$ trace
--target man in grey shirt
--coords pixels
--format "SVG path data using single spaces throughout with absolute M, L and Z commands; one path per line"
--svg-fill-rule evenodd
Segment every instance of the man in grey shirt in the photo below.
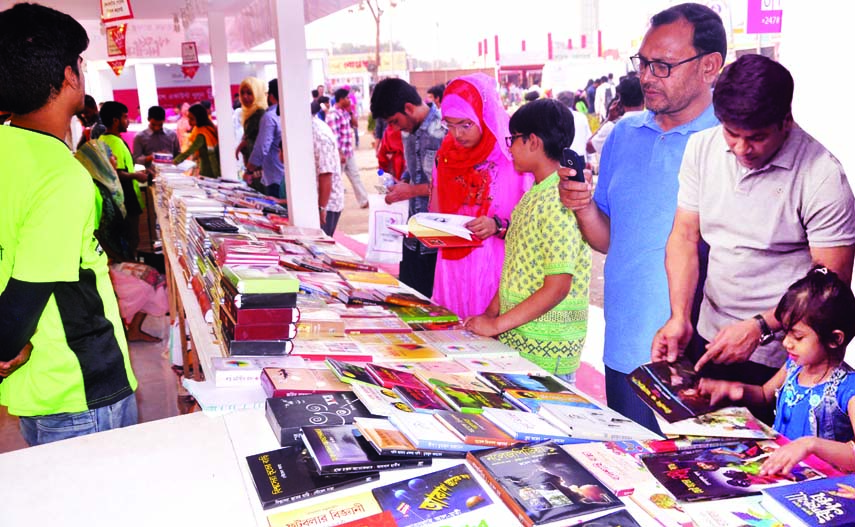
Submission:
M 165 153 L 176 157 L 180 152 L 180 147 L 177 135 L 174 131 L 164 128 L 165 110 L 159 106 L 151 106 L 148 111 L 148 117 L 149 127 L 135 136 L 133 143 L 133 157 L 135 163 L 144 165 L 147 169 L 151 168 L 155 153 Z
M 714 89 L 713 102 L 720 126 L 695 134 L 687 145 L 679 175 L 678 207 L 666 248 L 666 264 L 672 316 L 657 333 L 652 344 L 652 360 L 675 360 L 684 350 L 704 376 L 761 385 L 785 363 L 786 355 L 781 343 L 781 326 L 774 316 L 775 307 L 789 285 L 805 275 L 814 263 L 821 263 L 838 274 L 847 284 L 851 281 L 855 248 L 855 200 L 840 163 L 817 141 L 795 124 L 791 112 L 793 78 L 784 66 L 760 55 L 745 55 L 724 69 Z M 700 236 L 710 245 L 709 264 L 695 342 L 689 344 L 693 333 L 689 315 L 698 274 L 697 242 Z

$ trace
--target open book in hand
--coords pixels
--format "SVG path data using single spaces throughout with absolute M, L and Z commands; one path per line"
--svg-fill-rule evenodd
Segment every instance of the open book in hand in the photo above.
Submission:
M 661 361 L 643 364 L 627 375 L 628 382 L 635 393 L 652 409 L 669 423 L 680 421 L 708 413 L 716 409 L 711 405 L 709 396 L 702 394 L 698 388 L 699 378 L 691 362 L 684 358 L 672 363 Z
M 390 229 L 409 237 L 414 237 L 429 247 L 435 248 L 456 247 L 468 247 L 481 245 L 481 240 L 474 236 L 470 230 L 464 226 L 475 218 L 474 217 L 454 214 L 430 213 L 419 213 L 410 217 L 407 225 L 388 225 Z

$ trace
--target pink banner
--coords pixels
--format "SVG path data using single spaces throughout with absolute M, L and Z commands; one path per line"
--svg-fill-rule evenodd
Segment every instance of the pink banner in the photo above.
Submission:
M 747 8 L 748 8 L 747 16 L 746 33 L 750 34 L 769 33 L 780 33 L 782 24 L 782 0 L 748 0 Z
M 130 4 L 130 0 L 100 0 L 101 14 L 102 21 L 106 23 L 122 20 L 131 19 L 134 17 L 132 9 Z

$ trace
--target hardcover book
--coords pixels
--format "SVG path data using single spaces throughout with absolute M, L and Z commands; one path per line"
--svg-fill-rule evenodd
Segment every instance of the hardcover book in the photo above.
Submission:
M 294 339 L 297 335 L 297 324 L 268 324 L 236 325 L 226 316 L 221 316 L 222 330 L 224 335 L 228 340 L 245 341 L 256 341 L 289 340 Z M 220 313 L 226 313 L 223 309 Z
M 545 375 L 532 375 L 482 371 L 477 375 L 494 390 L 500 392 L 509 389 L 525 390 L 545 392 L 569 392 L 568 388 L 554 377 Z
M 424 457 L 453 457 L 442 451 L 421 450 L 416 448 L 397 427 L 391 424 L 388 419 L 370 418 L 358 418 L 354 418 L 354 423 L 363 436 L 379 454 L 398 456 L 402 455 Z
M 446 410 L 450 409 L 448 405 L 432 391 L 428 389 L 415 389 L 404 386 L 398 386 L 393 389 L 400 398 L 416 412 L 427 413 L 432 413 L 439 410 Z
M 422 305 L 408 306 L 390 305 L 389 310 L 396 314 L 403 321 L 409 323 L 450 322 L 455 322 L 459 321 L 459 317 L 447 308 L 433 304 L 426 306 Z
M 315 527 L 331 527 L 344 525 L 349 521 L 369 518 L 371 516 L 382 512 L 379 505 L 369 490 L 361 493 L 350 496 L 332 498 L 323 502 L 294 509 L 271 514 L 267 517 L 269 527 L 301 527 L 307 525 Z
M 325 361 L 330 369 L 340 381 L 349 384 L 360 383 L 364 383 L 372 385 L 378 385 L 373 377 L 369 375 L 364 365 L 355 363 L 342 361 L 328 358 Z
M 297 357 L 285 356 L 283 357 L 243 357 L 239 358 L 213 357 L 211 361 L 212 372 L 205 372 L 208 378 L 213 378 L 215 385 L 219 387 L 258 386 L 260 382 L 262 368 L 269 367 L 287 368 L 292 367 L 301 368 L 306 366 L 306 362 Z
M 519 354 L 513 349 L 496 339 L 477 335 L 467 330 L 457 329 L 442 329 L 423 333 L 423 338 L 450 358 L 465 357 L 476 358 L 496 355 L 503 356 L 513 356 Z
M 831 527 L 850 526 L 855 524 L 855 475 L 847 475 L 815 480 L 792 485 L 786 485 L 762 490 L 762 505 L 776 518 L 790 527 L 809 527 L 818 525 Z
M 361 435 L 355 426 L 351 425 L 323 426 L 302 426 L 303 441 L 319 473 L 323 475 L 350 472 L 365 472 L 426 466 L 431 464 L 430 458 L 409 456 L 386 456 L 378 454 Z
M 535 444 L 470 453 L 467 458 L 475 469 L 479 472 L 526 527 L 530 527 L 560 520 L 571 520 L 576 523 L 594 519 L 623 507 L 619 499 L 572 457 L 557 444 L 547 442 Z
M 514 355 L 480 357 L 476 358 L 460 357 L 454 359 L 469 369 L 476 372 L 481 371 L 497 371 L 509 373 L 538 374 L 548 374 L 543 369 L 515 353 Z
M 413 412 L 414 410 L 400 398 L 396 392 L 391 389 L 387 388 L 360 383 L 355 383 L 350 386 L 353 392 L 365 406 L 369 410 L 371 414 L 381 416 L 389 416 L 395 411 Z
M 462 441 L 431 414 L 397 412 L 389 417 L 390 422 L 401 431 L 416 448 L 423 450 L 434 450 L 456 452 L 465 452 L 484 449 L 488 447 L 467 444 Z
M 300 312 L 299 308 L 279 308 L 257 309 L 238 309 L 231 303 L 226 302 L 221 305 L 221 309 L 225 309 L 229 318 L 237 324 L 288 324 L 300 322 Z
M 221 267 L 223 277 L 230 281 L 238 292 L 243 294 L 266 293 L 295 293 L 299 291 L 299 280 L 288 270 L 278 265 L 278 255 L 277 258 L 277 265 L 264 266 L 246 265 L 225 265 Z
M 650 480 L 650 475 L 645 466 L 635 457 L 619 449 L 611 447 L 613 443 L 603 442 L 587 442 L 568 445 L 563 448 L 610 490 L 618 496 L 625 496 L 633 493 L 636 486 Z
M 659 435 L 653 432 L 619 413 L 607 407 L 600 407 L 594 409 L 562 404 L 542 403 L 536 413 L 573 438 L 601 441 L 649 440 L 662 439 Z
M 526 411 L 537 412 L 540 407 L 543 403 L 547 403 L 558 404 L 587 409 L 595 410 L 601 407 L 589 399 L 579 394 L 568 391 L 566 392 L 544 392 L 529 390 L 505 389 L 503 392 L 504 397 L 516 407 Z
M 330 394 L 317 394 L 279 398 L 267 398 L 266 403 L 266 417 L 276 437 L 282 446 L 297 444 L 302 445 L 300 426 L 319 425 L 335 425 L 352 424 L 355 417 L 367 417 L 372 416 L 353 393 L 339 392 Z
M 659 419 L 660 430 L 667 436 L 694 436 L 755 439 L 769 439 L 775 436 L 776 432 L 767 425 L 753 416 L 747 408 L 741 407 L 730 407 L 717 410 L 685 420 L 669 423 L 662 418 Z
M 789 476 L 760 476 L 759 470 L 765 460 L 779 445 L 773 440 L 737 440 L 731 443 L 714 447 L 684 449 L 676 452 L 642 454 L 641 459 L 653 476 L 680 501 L 696 501 L 729 498 L 756 494 L 765 488 L 790 482 L 803 482 L 825 476 L 801 462 L 796 465 Z
M 372 491 L 381 508 L 392 512 L 396 524 L 400 527 L 435 524 L 444 525 L 466 514 L 488 506 L 493 503 L 487 492 L 464 464 L 459 464 L 451 467 L 390 484 L 377 487 Z
M 485 408 L 481 415 L 488 419 L 513 438 L 523 442 L 536 442 L 551 441 L 557 444 L 564 444 L 578 442 L 536 414 L 518 410 L 511 410 L 492 408 Z
M 295 446 L 287 446 L 273 451 L 247 456 L 246 460 L 262 506 L 266 509 L 370 482 L 379 479 L 379 473 L 375 472 L 348 473 L 329 476 L 322 476 L 311 470 L 311 460 L 305 451 Z
M 514 409 L 515 407 L 498 393 L 474 390 L 463 388 L 458 388 L 448 385 L 436 385 L 434 391 L 454 410 L 466 413 L 481 413 L 484 408 L 491 408 Z
M 289 354 L 293 350 L 294 345 L 292 340 L 280 340 L 247 340 L 243 341 L 237 340 L 227 340 L 228 344 L 228 352 L 230 356 L 284 356 Z
M 452 411 L 438 411 L 433 415 L 464 443 L 492 447 L 504 447 L 513 445 L 520 442 L 507 434 L 487 418 L 477 414 L 468 414 Z
M 393 388 L 396 386 L 403 386 L 415 389 L 429 389 L 429 386 L 425 385 L 416 374 L 409 372 L 395 369 L 381 364 L 373 363 L 366 364 L 366 370 L 370 376 L 374 378 L 376 383 L 387 388 Z
M 262 370 L 261 381 L 262 386 L 268 398 L 305 395 L 320 393 L 349 392 L 350 386 L 338 380 L 333 373 L 328 370 L 305 368 L 275 368 L 267 367 Z
M 684 358 L 677 362 L 671 363 L 664 361 L 653 362 L 640 366 L 628 374 L 627 379 L 634 392 L 655 412 L 669 422 L 679 421 L 707 413 L 715 409 L 711 406 L 709 396 L 702 395 L 698 387 L 699 378 L 694 369 L 694 364 Z

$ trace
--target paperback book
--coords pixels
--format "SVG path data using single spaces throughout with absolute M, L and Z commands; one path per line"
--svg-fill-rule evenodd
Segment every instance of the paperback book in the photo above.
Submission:
M 460 439 L 431 414 L 397 412 L 389 417 L 390 422 L 401 431 L 412 444 L 418 449 L 457 452 L 466 452 L 484 449 L 489 447 L 467 444 Z
M 432 391 L 428 389 L 415 389 L 404 386 L 398 386 L 393 389 L 404 402 L 416 412 L 425 413 L 432 413 L 436 411 L 450 409 L 450 407 L 438 396 Z
M 340 392 L 350 392 L 350 386 L 338 380 L 333 373 L 328 370 L 308 368 L 277 368 L 267 367 L 262 370 L 261 385 L 268 398 Z
M 529 443 L 536 442 L 551 441 L 557 444 L 573 443 L 579 441 L 571 438 L 563 432 L 536 414 L 519 410 L 511 410 L 492 408 L 485 408 L 481 415 L 485 417 L 495 424 L 511 437 L 520 441 Z
M 276 437 L 282 446 L 295 444 L 302 445 L 302 440 L 300 428 L 304 426 L 337 425 L 352 424 L 355 417 L 367 417 L 372 416 L 354 394 L 346 392 L 339 393 L 306 395 L 280 398 L 267 398 L 266 403 L 266 417 Z
M 287 446 L 276 450 L 248 456 L 246 460 L 263 509 L 267 509 L 339 490 L 356 486 L 379 479 L 379 472 L 346 473 L 329 476 L 322 476 L 313 471 L 311 467 L 312 462 L 305 450 L 295 446 Z
M 513 445 L 520 442 L 510 436 L 486 417 L 478 414 L 468 414 L 452 411 L 438 411 L 433 415 L 460 440 L 467 444 L 495 447 L 504 447 Z
M 208 378 L 212 377 L 216 386 L 221 387 L 236 387 L 259 386 L 262 371 L 265 367 L 288 368 L 301 368 L 306 367 L 306 363 L 300 358 L 289 356 L 281 357 L 215 357 L 211 358 L 212 372 L 206 372 Z
M 353 425 L 339 425 L 335 426 L 302 426 L 303 441 L 319 473 L 323 475 L 351 472 L 365 472 L 419 467 L 432 464 L 430 458 L 410 456 L 388 456 L 379 454 Z
M 783 527 L 784 524 L 761 505 L 761 496 L 753 495 L 744 497 L 721 500 L 686 503 L 682 507 L 696 525 L 707 527 L 721 527 L 768 526 L 772 527 L 776 525 Z M 798 524 L 788 523 L 786 527 L 799 527 Z
M 390 416 L 394 411 L 413 412 L 413 408 L 403 401 L 397 393 L 391 389 L 387 388 L 360 383 L 356 383 L 350 386 L 353 392 L 365 406 L 371 414 L 381 416 Z
M 707 413 L 715 409 L 711 406 L 709 396 L 702 394 L 698 388 L 699 377 L 694 370 L 694 364 L 684 358 L 674 363 L 663 361 L 653 362 L 640 366 L 628 374 L 627 379 L 634 392 L 655 412 L 668 422 L 680 421 Z
M 463 357 L 476 358 L 480 357 L 517 355 L 516 351 L 505 344 L 493 338 L 483 337 L 462 329 L 442 329 L 426 332 L 422 335 L 425 340 L 451 358 Z
M 486 490 L 463 463 L 451 467 L 390 484 L 377 487 L 372 491 L 381 508 L 392 512 L 396 524 L 400 527 L 412 526 L 443 525 L 461 519 L 463 515 L 470 514 L 487 507 L 493 503 Z
M 571 392 L 545 392 L 529 390 L 505 389 L 503 392 L 504 397 L 516 407 L 525 411 L 533 412 L 537 412 L 542 404 L 547 403 L 570 406 L 585 409 L 595 410 L 600 409 L 600 406 L 589 399 L 579 394 Z
M 533 375 L 485 371 L 481 371 L 477 375 L 494 390 L 500 392 L 509 389 L 524 390 L 544 392 L 562 392 L 569 391 L 567 387 L 554 377 L 546 375 Z
M 271 514 L 267 517 L 269 527 L 300 527 L 308 525 L 315 527 L 331 527 L 345 525 L 349 521 L 363 519 L 382 512 L 379 505 L 369 490 L 355 495 L 332 498 L 321 503 L 306 506 Z
M 797 464 L 788 476 L 761 476 L 759 470 L 765 460 L 779 446 L 774 440 L 737 440 L 731 443 L 714 447 L 689 448 L 674 452 L 643 454 L 641 459 L 652 475 L 680 501 L 695 501 L 721 499 L 757 494 L 766 488 L 791 482 L 803 482 L 825 476 L 801 462 Z
M 366 351 L 358 344 L 348 339 L 342 338 L 327 340 L 303 340 L 302 323 L 298 329 L 300 337 L 299 341 L 295 346 L 291 355 L 303 358 L 308 361 L 318 361 L 322 362 L 328 359 L 333 359 L 346 362 L 368 362 L 374 359 L 374 355 L 370 351 Z
M 387 308 L 398 316 L 402 320 L 407 323 L 451 322 L 455 322 L 459 321 L 459 317 L 447 308 L 433 304 L 425 306 L 421 305 L 409 306 L 391 305 Z
M 325 362 L 338 379 L 346 384 L 363 383 L 373 385 L 378 385 L 373 377 L 369 375 L 364 365 L 351 362 L 347 362 L 328 358 Z
M 847 475 L 815 480 L 793 485 L 786 485 L 762 490 L 762 505 L 776 518 L 790 527 L 808 527 L 818 525 L 832 527 L 850 526 L 855 524 L 855 475 Z
M 747 408 L 741 407 L 729 407 L 713 411 L 709 413 L 680 421 L 670 423 L 659 417 L 659 426 L 663 434 L 670 436 L 695 436 L 754 439 L 769 439 L 775 436 L 776 432 L 767 425 L 753 416 Z
M 424 457 L 453 457 L 448 453 L 440 451 L 424 450 L 416 448 L 398 428 L 391 424 L 388 419 L 372 418 L 355 418 L 354 423 L 363 436 L 379 454 L 397 456 L 402 455 Z
M 573 438 L 600 441 L 649 440 L 662 439 L 662 437 L 610 408 L 603 407 L 595 408 L 587 408 L 563 404 L 547 403 L 541 403 L 537 413 L 542 417 Z
M 543 369 L 515 353 L 511 355 L 482 357 L 475 358 L 463 357 L 455 358 L 455 360 L 472 371 L 499 371 L 509 373 L 538 374 L 548 374 Z
M 368 333 L 408 333 L 413 331 L 407 323 L 395 317 L 383 317 L 361 318 L 349 317 L 341 319 L 344 321 L 346 334 Z
M 467 370 L 465 373 L 442 373 L 416 370 L 415 374 L 421 381 L 424 387 L 435 389 L 440 386 L 489 392 L 493 391 L 492 387 L 479 379 L 475 373 Z
M 543 443 L 470 453 L 467 458 L 475 469 L 480 473 L 524 525 L 528 527 L 561 520 L 572 520 L 575 524 L 594 519 L 623 507 L 621 501 L 580 464 L 557 444 L 547 442 Z
M 477 414 L 482 412 L 484 408 L 499 408 L 511 410 L 515 408 L 513 404 L 504 399 L 500 394 L 492 391 L 482 391 L 463 388 L 459 388 L 448 385 L 436 385 L 434 388 L 435 393 L 441 397 L 452 409 L 460 412 Z
M 393 388 L 397 386 L 402 386 L 417 389 L 430 389 L 415 373 L 399 370 L 381 364 L 373 363 L 366 364 L 366 370 L 376 383 L 387 388 Z
M 635 457 L 617 448 L 612 447 L 613 443 L 605 442 L 587 442 L 568 445 L 563 448 L 610 490 L 618 496 L 625 496 L 633 493 L 636 486 L 642 484 L 650 479 L 650 475 L 643 463 Z

